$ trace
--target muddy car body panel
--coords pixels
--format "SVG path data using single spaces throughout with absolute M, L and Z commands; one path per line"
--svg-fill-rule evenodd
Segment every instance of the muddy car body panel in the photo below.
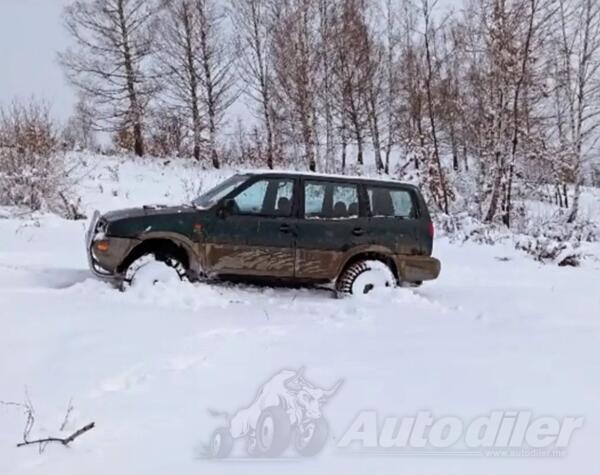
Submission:
M 153 206 L 110 212 L 102 216 L 95 215 L 87 235 L 87 249 L 90 266 L 97 276 L 121 281 L 131 260 L 156 246 L 170 245 L 185 262 L 189 277 L 256 277 L 303 283 L 321 283 L 334 282 L 349 264 L 362 257 L 386 261 L 399 281 L 418 282 L 437 278 L 440 271 L 440 262 L 432 256 L 432 225 L 425 203 L 417 188 L 399 182 L 303 174 L 269 172 L 239 175 L 231 178 L 195 201 L 194 205 L 173 207 Z

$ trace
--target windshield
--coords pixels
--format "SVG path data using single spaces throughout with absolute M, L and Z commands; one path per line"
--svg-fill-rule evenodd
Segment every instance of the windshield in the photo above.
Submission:
M 195 207 L 208 208 L 212 206 L 242 183 L 247 180 L 248 176 L 246 175 L 235 175 L 214 187 L 197 198 L 192 202 Z

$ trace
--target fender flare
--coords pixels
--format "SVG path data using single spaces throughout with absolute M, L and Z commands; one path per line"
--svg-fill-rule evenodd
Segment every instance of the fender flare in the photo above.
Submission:
M 377 245 L 363 245 L 354 247 L 346 253 L 336 273 L 336 281 L 352 261 L 358 260 L 357 258 L 364 255 L 365 260 L 366 259 L 384 260 L 386 264 L 390 265 L 392 271 L 397 279 L 402 278 L 402 272 L 398 265 L 394 254 L 388 247 Z
M 172 232 L 162 232 L 150 232 L 137 237 L 136 243 L 129 251 L 124 259 L 122 264 L 128 261 L 131 256 L 142 246 L 146 245 L 150 241 L 168 241 L 181 248 L 186 253 L 188 260 L 188 271 L 190 271 L 197 276 L 200 272 L 200 260 L 198 255 L 194 248 L 195 244 L 192 240 L 181 234 Z

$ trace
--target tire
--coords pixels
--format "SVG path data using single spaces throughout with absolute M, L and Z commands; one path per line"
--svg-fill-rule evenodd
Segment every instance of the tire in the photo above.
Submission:
M 414 281 L 412 282 L 401 283 L 403 287 L 414 288 L 418 288 L 422 286 L 423 285 L 423 281 Z
M 301 456 L 309 457 L 318 454 L 323 448 L 327 442 L 329 437 L 329 426 L 327 422 L 324 418 L 320 418 L 310 423 L 307 427 L 307 431 L 303 433 L 298 429 L 296 429 L 294 441 L 296 450 Z
M 151 286 L 160 283 L 165 283 L 178 280 L 184 280 L 186 276 L 186 270 L 184 265 L 177 258 L 167 255 L 156 254 L 152 252 L 143 255 L 137 258 L 129 265 L 124 273 L 123 290 L 130 288 L 141 286 Z
M 388 265 L 380 261 L 374 260 L 365 260 L 354 263 L 347 267 L 338 280 L 337 289 L 338 293 L 342 295 L 362 295 L 370 293 L 374 288 L 393 287 L 397 287 L 397 281 L 392 271 Z
M 234 440 L 228 428 L 222 427 L 215 430 L 211 436 L 209 451 L 211 452 L 209 454 L 211 458 L 225 458 L 229 456 L 233 447 Z
M 273 406 L 267 408 L 262 411 L 257 422 L 256 429 L 256 449 L 259 456 L 266 457 L 278 457 L 286 450 L 290 443 L 291 435 L 291 426 L 289 418 L 284 409 L 278 406 Z

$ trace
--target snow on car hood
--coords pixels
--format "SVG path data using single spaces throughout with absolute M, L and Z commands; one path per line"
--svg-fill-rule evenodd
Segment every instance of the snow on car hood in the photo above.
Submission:
M 129 208 L 111 211 L 103 215 L 104 219 L 109 222 L 116 221 L 123 219 L 140 217 L 149 216 L 162 215 L 182 213 L 191 209 L 191 206 L 182 205 L 178 206 L 156 205 L 146 205 L 142 207 Z

